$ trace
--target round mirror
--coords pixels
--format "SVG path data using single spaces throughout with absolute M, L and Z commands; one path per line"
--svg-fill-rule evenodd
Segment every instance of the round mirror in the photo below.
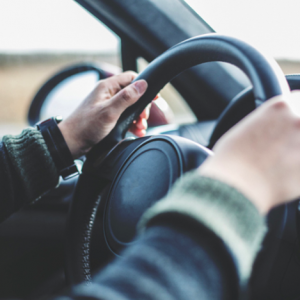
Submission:
M 74 65 L 63 70 L 57 73 L 48 80 L 39 90 L 35 96 L 31 104 L 28 115 L 28 121 L 31 126 L 33 126 L 38 122 L 53 116 L 61 115 L 65 119 L 93 89 L 98 81 L 113 75 L 92 64 L 82 64 L 78 65 Z
M 90 70 L 92 71 L 86 71 L 86 72 L 74 75 L 66 79 L 60 83 L 47 95 L 41 108 L 40 115 L 40 120 L 46 119 L 53 116 L 60 115 L 64 118 L 66 118 L 82 101 L 92 90 L 95 86 L 99 79 L 98 72 Z

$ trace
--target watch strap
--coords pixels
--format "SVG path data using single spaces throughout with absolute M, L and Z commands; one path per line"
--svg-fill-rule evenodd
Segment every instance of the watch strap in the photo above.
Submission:
M 60 130 L 57 124 L 63 119 L 60 117 L 53 117 L 46 120 L 39 122 L 36 126 L 40 131 L 43 137 L 55 164 L 60 174 L 64 180 L 68 179 L 78 174 L 78 170 L 70 151 Z

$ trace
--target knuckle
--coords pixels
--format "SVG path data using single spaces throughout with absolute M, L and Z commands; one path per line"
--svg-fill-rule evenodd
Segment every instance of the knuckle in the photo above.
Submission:
M 280 118 L 281 120 L 285 119 L 286 121 L 289 120 L 290 116 L 290 108 L 287 102 L 282 100 L 274 102 L 269 106 L 268 105 L 267 114 L 270 118 L 272 116 L 275 118 Z
M 98 81 L 96 86 L 99 87 L 104 87 L 107 83 L 108 79 L 102 79 Z
M 281 100 L 279 101 L 275 101 L 277 102 L 272 103 L 272 105 L 274 109 L 283 110 L 287 108 L 288 106 L 286 102 L 287 101 Z
M 99 93 L 103 90 L 105 90 L 108 84 L 107 80 L 105 79 L 98 81 L 94 89 L 95 92 Z
M 122 93 L 121 96 L 122 99 L 126 102 L 131 102 L 131 101 L 133 97 L 132 93 L 130 89 L 123 89 L 121 93 Z

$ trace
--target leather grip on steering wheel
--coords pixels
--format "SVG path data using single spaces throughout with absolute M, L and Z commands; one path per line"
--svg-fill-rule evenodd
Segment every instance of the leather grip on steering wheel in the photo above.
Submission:
M 185 70 L 191 67 L 205 62 L 220 61 L 230 63 L 240 68 L 249 78 L 253 86 L 254 95 L 256 100 L 263 102 L 272 97 L 290 92 L 285 78 L 280 68 L 273 59 L 263 55 L 254 48 L 246 43 L 235 38 L 217 34 L 207 34 L 189 39 L 174 46 L 150 63 L 148 66 L 134 81 L 145 79 L 148 83 L 148 88 L 144 95 L 134 104 L 125 110 L 120 117 L 116 125 L 109 135 L 93 148 L 88 155 L 89 159 L 94 159 L 102 152 L 109 150 L 124 137 L 126 132 L 132 123 L 165 85 L 175 77 Z

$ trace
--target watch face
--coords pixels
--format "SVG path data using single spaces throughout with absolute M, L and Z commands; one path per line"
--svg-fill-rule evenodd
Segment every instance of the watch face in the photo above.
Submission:
M 63 119 L 63 117 L 61 116 L 57 116 L 55 117 L 54 117 L 58 125 Z
M 37 127 L 40 131 L 44 139 L 49 151 L 51 156 L 60 176 L 64 179 L 68 179 L 78 174 L 78 170 L 70 151 L 58 126 L 58 123 L 62 121 L 62 116 L 56 116 L 58 117 L 53 117 L 43 121 L 37 124 Z

